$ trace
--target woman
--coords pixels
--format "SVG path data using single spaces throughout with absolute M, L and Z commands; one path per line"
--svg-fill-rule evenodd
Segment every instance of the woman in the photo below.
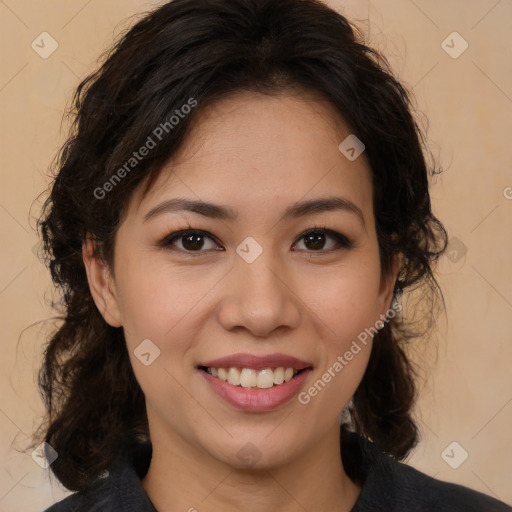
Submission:
M 49 342 L 39 380 L 49 414 L 40 435 L 58 455 L 50 468 L 64 486 L 76 492 L 49 511 L 269 511 L 375 511 L 426 510 L 503 511 L 511 509 L 499 501 L 464 487 L 435 480 L 401 463 L 419 440 L 411 412 L 416 396 L 413 367 L 401 347 L 416 334 L 401 315 L 401 293 L 423 285 L 426 301 L 443 302 L 431 269 L 446 247 L 446 232 L 431 210 L 422 135 L 411 115 L 408 95 L 389 70 L 384 59 L 361 42 L 346 19 L 317 0 L 173 0 L 148 15 L 127 32 L 99 70 L 80 85 L 75 98 L 76 118 L 73 133 L 61 153 L 57 174 L 40 222 L 53 280 L 63 291 L 64 321 Z

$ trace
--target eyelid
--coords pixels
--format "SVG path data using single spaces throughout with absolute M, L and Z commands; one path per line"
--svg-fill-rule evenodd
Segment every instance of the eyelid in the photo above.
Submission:
M 190 226 L 185 229 L 180 229 L 173 232 L 165 236 L 157 245 L 164 248 L 167 248 L 172 245 L 173 242 L 178 240 L 183 237 L 190 234 L 198 234 L 202 236 L 211 240 L 220 245 L 217 239 L 212 235 L 206 231 L 194 228 Z M 198 254 L 208 252 L 212 250 L 188 251 L 184 251 L 181 249 L 175 249 L 181 252 L 188 254 L 194 255 L 194 253 Z
M 323 226 L 316 226 L 309 229 L 300 234 L 294 243 L 294 245 L 303 238 L 308 235 L 315 233 L 320 233 L 325 235 L 337 241 L 343 248 L 348 249 L 353 248 L 354 246 L 353 242 L 345 235 L 327 227 Z M 306 251 L 312 253 L 328 253 L 336 251 L 338 249 L 326 249 L 328 250 Z

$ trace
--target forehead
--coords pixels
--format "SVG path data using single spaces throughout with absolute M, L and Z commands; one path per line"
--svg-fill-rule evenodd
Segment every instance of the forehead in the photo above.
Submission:
M 362 207 L 371 201 L 372 194 L 371 175 L 364 153 L 354 161 L 348 160 L 337 147 L 352 131 L 330 103 L 317 96 L 309 93 L 269 95 L 243 91 L 216 102 L 202 110 L 193 125 L 185 142 L 174 156 L 163 168 L 146 195 L 138 194 L 138 200 L 132 202 L 130 212 L 142 214 L 156 202 L 168 199 L 170 195 L 218 202 L 229 203 L 236 210 L 261 217 L 265 208 L 277 202 L 289 202 L 337 193 L 347 196 Z

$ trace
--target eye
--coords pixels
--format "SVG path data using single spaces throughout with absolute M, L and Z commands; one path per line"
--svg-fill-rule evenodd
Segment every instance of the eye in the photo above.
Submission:
M 175 248 L 184 252 L 190 253 L 194 252 L 201 253 L 212 250 L 221 250 L 213 237 L 203 231 L 194 229 L 188 229 L 186 230 L 182 230 L 172 233 L 164 238 L 158 245 L 166 248 L 173 249 L 169 246 L 175 246 Z M 205 245 L 205 239 L 214 242 L 212 247 L 207 247 L 207 242 Z
M 303 241 L 304 246 L 306 247 L 307 252 L 329 252 L 337 250 L 341 248 L 352 248 L 353 246 L 352 242 L 345 236 L 335 231 L 325 228 L 315 228 L 302 234 L 298 240 Z M 331 243 L 331 248 L 325 248 L 326 243 L 329 239 L 335 243 Z

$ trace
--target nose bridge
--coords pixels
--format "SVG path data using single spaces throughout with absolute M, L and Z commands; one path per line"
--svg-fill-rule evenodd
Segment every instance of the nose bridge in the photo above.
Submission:
M 222 307 L 220 316 L 225 328 L 244 327 L 248 329 L 257 336 L 264 336 L 280 326 L 296 327 L 300 319 L 298 304 L 295 297 L 286 281 L 286 277 L 282 270 L 282 267 L 269 249 L 264 251 L 250 263 L 241 256 L 236 256 L 231 274 L 232 284 L 230 298 Z
M 235 263 L 235 271 L 240 283 L 238 287 L 239 299 L 255 315 L 270 314 L 276 315 L 278 310 L 284 299 L 282 278 L 279 274 L 278 266 L 270 250 L 265 250 L 257 259 L 251 263 L 241 260 Z

